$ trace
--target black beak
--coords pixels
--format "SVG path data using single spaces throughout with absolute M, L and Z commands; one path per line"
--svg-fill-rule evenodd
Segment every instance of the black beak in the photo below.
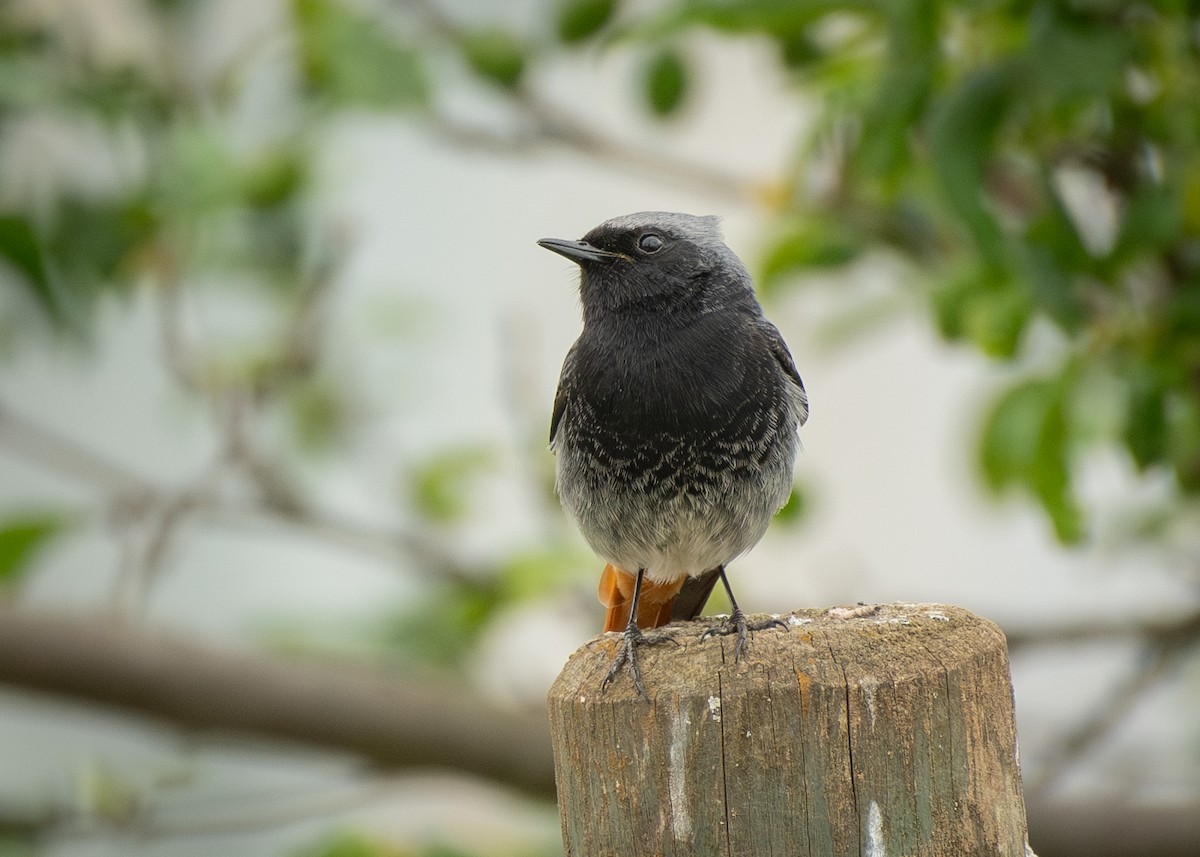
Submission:
M 596 247 L 583 240 L 573 240 L 548 238 L 537 241 L 538 245 L 561 255 L 579 264 L 590 262 L 622 258 L 627 258 L 620 254 L 606 251 Z

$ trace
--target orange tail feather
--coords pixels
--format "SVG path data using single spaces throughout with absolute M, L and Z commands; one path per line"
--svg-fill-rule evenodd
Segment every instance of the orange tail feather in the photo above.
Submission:
M 602 573 L 598 588 L 599 603 L 607 607 L 603 631 L 624 631 L 629 621 L 636 575 L 608 564 Z M 646 629 L 659 627 L 670 622 L 672 603 L 679 592 L 685 578 L 681 577 L 668 583 L 657 583 L 644 577 L 638 607 L 637 624 L 639 628 Z

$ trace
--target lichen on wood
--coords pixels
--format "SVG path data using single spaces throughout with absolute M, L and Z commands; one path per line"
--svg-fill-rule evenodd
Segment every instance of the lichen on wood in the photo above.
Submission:
M 615 633 L 593 639 L 573 654 L 549 694 L 559 804 L 567 853 L 573 857 L 723 855 L 734 857 L 977 855 L 1026 856 L 1026 836 L 1007 655 L 1003 634 L 992 624 L 956 607 L 932 604 L 895 604 L 785 614 L 784 628 L 754 631 L 740 663 L 734 663 L 731 637 L 701 638 L 709 620 L 671 625 L 664 631 L 674 642 L 639 649 L 642 678 L 651 700 L 641 699 L 624 671 L 603 692 L 600 686 L 621 638 Z

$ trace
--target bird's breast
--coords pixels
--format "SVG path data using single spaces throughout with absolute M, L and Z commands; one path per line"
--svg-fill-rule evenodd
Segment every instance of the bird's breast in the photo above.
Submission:
M 739 480 L 753 480 L 770 456 L 791 453 L 796 425 L 786 398 L 783 376 L 768 351 L 756 352 L 750 339 L 726 328 L 722 335 L 676 336 L 614 348 L 610 342 L 594 346 L 582 341 L 576 353 L 571 401 L 562 427 L 560 452 L 572 460 L 572 468 L 604 480 L 616 477 L 622 483 L 672 494 L 716 492 Z

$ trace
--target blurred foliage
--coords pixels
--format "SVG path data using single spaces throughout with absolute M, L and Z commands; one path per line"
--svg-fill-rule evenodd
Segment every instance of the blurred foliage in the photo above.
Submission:
M 402 108 L 424 103 L 429 97 L 428 85 L 419 54 L 379 21 L 371 18 L 352 6 L 337 0 L 294 0 L 293 5 L 299 38 L 301 65 L 305 80 L 314 92 L 339 105 L 356 105 L 380 108 Z
M 1124 416 L 1112 436 L 1140 471 L 1167 470 L 1185 495 L 1200 494 L 1200 118 L 1200 54 L 1196 7 L 1183 2 L 910 0 L 894 3 L 696 0 L 631 9 L 614 0 L 548 1 L 549 29 L 520 32 L 501 19 L 460 22 L 430 3 L 385 10 L 334 0 L 292 0 L 295 92 L 289 121 L 257 145 L 236 144 L 221 111 L 233 116 L 239 101 L 236 68 L 197 87 L 169 68 L 74 50 L 49 17 L 0 11 L 0 130 L 46 115 L 105 129 L 111 149 L 133 134 L 143 155 L 121 183 L 101 192 L 65 185 L 0 195 L 0 278 L 23 288 L 55 330 L 85 336 L 96 297 L 149 280 L 170 289 L 206 270 L 295 296 L 319 261 L 301 214 L 310 188 L 315 139 L 337 109 L 428 110 L 439 98 L 445 56 L 455 55 L 493 98 L 521 98 L 531 74 L 566 52 L 633 49 L 644 57 L 630 88 L 656 117 L 673 117 L 698 94 L 685 45 L 694 30 L 766 40 L 803 97 L 816 96 L 823 110 L 799 149 L 760 270 L 765 292 L 788 287 L 809 271 L 844 266 L 880 250 L 907 259 L 941 335 L 1016 366 L 1012 389 L 998 396 L 981 430 L 979 459 L 989 487 L 1025 489 L 1044 507 L 1060 539 L 1074 542 L 1088 531 L 1075 492 L 1075 461 L 1084 442 L 1071 374 L 1103 373 L 1114 379 Z M 315 387 L 293 397 L 301 445 L 316 449 L 329 442 L 340 421 L 336 398 Z M 433 520 L 462 514 L 451 463 L 417 476 L 416 503 Z M 194 13 L 195 4 L 147 4 L 144 15 L 166 34 Z M 1030 345 L 1030 330 L 1053 329 L 1061 344 L 1055 353 Z
M 662 118 L 678 112 L 688 94 L 690 74 L 682 55 L 676 50 L 667 48 L 651 57 L 645 68 L 645 100 L 651 111 Z
M 792 490 L 786 502 L 776 515 L 774 521 L 775 525 L 789 526 L 797 524 L 807 518 L 812 501 L 811 490 L 806 486 L 797 485 L 793 485 Z
M 472 857 L 471 854 L 442 845 L 434 845 L 418 850 L 400 849 L 354 833 L 342 833 L 295 852 L 295 857 Z
M 322 151 L 342 120 L 402 116 L 454 139 L 457 117 L 439 112 L 461 86 L 505 108 L 479 114 L 516 117 L 512 135 L 466 124 L 465 143 L 508 152 L 532 142 L 564 145 L 600 159 L 630 153 L 583 111 L 542 101 L 536 85 L 563 61 L 625 51 L 629 105 L 656 120 L 681 122 L 707 93 L 696 34 L 766 44 L 798 100 L 817 109 L 786 176 L 771 176 L 770 223 L 758 281 L 767 295 L 801 287 L 812 272 L 843 268 L 875 255 L 897 260 L 941 335 L 1004 364 L 1008 381 L 983 410 L 975 460 L 989 489 L 1023 491 L 1043 508 L 1059 539 L 1072 544 L 1089 533 L 1076 473 L 1080 450 L 1101 441 L 1118 444 L 1138 471 L 1169 474 L 1183 499 L 1200 496 L 1200 6 L 1171 0 L 680 0 L 642 4 L 605 0 L 543 0 L 544 13 L 520 18 L 481 8 L 459 19 L 434 0 L 382 4 L 335 0 L 286 0 L 281 21 L 226 52 L 205 43 L 206 0 L 128 0 L 109 9 L 127 32 L 114 40 L 63 3 L 0 3 L 0 339 L 5 347 L 87 347 L 103 308 L 153 295 L 167 365 L 186 394 L 209 404 L 219 431 L 260 509 L 302 526 L 315 507 L 287 455 L 333 449 L 362 419 L 351 370 L 327 365 L 321 326 L 344 238 L 317 208 Z M 492 449 L 470 446 L 446 449 L 402 469 L 397 519 L 406 511 L 430 542 L 413 550 L 432 584 L 392 616 L 378 636 L 411 658 L 459 667 L 500 612 L 572 580 L 571 570 L 595 564 L 552 536 L 489 564 L 462 562 L 449 544 L 470 521 L 480 485 L 498 461 Z M 72 518 L 32 512 L 0 522 L 0 587 L 17 582 Z M 217 293 L 254 321 L 250 332 L 191 339 L 180 306 Z M 304 850 L 305 857 L 370 857 L 401 852 L 355 836 L 340 836 Z M 137 809 L 119 784 L 100 780 L 93 791 L 102 812 L 118 818 Z M 188 502 L 163 512 L 151 497 L 122 511 L 136 523 L 187 515 Z M 273 417 L 293 443 L 268 447 L 248 424 Z M 781 514 L 782 523 L 804 519 L 815 492 L 801 485 Z M 345 540 L 393 550 L 398 539 L 350 527 Z M 860 308 L 845 326 L 863 326 L 901 304 L 885 301 Z M 212 500 L 202 480 L 185 499 Z M 1157 517 L 1144 523 L 1150 537 L 1166 529 Z M 317 516 L 314 530 L 340 524 Z M 731 164 L 734 175 L 759 165 Z
M 596 565 L 591 554 L 582 554 L 573 543 L 561 543 L 508 554 L 492 575 L 440 582 L 387 621 L 381 635 L 384 645 L 410 658 L 441 667 L 463 666 L 492 620 L 514 604 L 542 597 L 571 580 L 575 570 Z
M 891 252 L 914 263 L 913 281 L 926 283 L 930 309 L 941 334 L 1017 367 L 1017 377 L 993 404 L 981 430 L 979 458 L 987 485 L 997 490 L 1018 486 L 1041 502 L 1062 541 L 1075 542 L 1087 532 L 1075 491 L 1075 460 L 1087 436 L 1074 381 L 1081 374 L 1106 374 L 1123 403 L 1124 419 L 1110 440 L 1124 447 L 1139 470 L 1168 470 L 1184 495 L 1200 494 L 1200 110 L 1200 10 L 1183 2 L 1004 2 L 780 3 L 769 0 L 697 1 L 667 5 L 631 29 L 643 38 L 671 42 L 693 27 L 769 39 L 802 92 L 817 94 L 825 106 L 814 133 L 803 141 L 776 239 L 766 252 L 761 281 L 768 290 L 814 269 L 851 263 L 867 250 Z M 1058 347 L 1031 345 L 1030 330 L 1054 329 Z M 813 193 L 812 164 L 831 172 L 833 179 Z
M 469 510 L 476 482 L 486 469 L 494 464 L 493 452 L 485 447 L 471 446 L 463 448 L 454 448 L 426 458 L 405 479 L 412 505 L 421 516 L 432 522 L 447 523 L 462 519 Z
M 330 286 L 337 241 L 311 211 L 318 160 L 328 130 L 347 110 L 433 120 L 445 90 L 464 84 L 515 109 L 528 104 L 537 75 L 568 55 L 624 50 L 632 54 L 628 96 L 656 118 L 678 120 L 688 103 L 704 96 L 690 41 L 697 31 L 770 44 L 779 68 L 819 110 L 777 195 L 759 280 L 766 294 L 797 287 L 807 273 L 852 265 L 874 252 L 902 259 L 940 334 L 1012 366 L 1009 384 L 984 411 L 976 456 L 985 484 L 995 491 L 1024 490 L 1041 505 L 1062 542 L 1077 542 L 1089 531 L 1075 476 L 1079 451 L 1100 439 L 1117 443 L 1139 471 L 1170 472 L 1182 495 L 1200 495 L 1200 12 L 1190 3 L 1093 0 L 907 0 L 900 2 L 692 0 L 635 6 L 612 0 L 548 0 L 540 28 L 486 15 L 461 20 L 435 3 L 372 5 L 333 0 L 288 0 L 283 58 L 253 42 L 205 71 L 186 66 L 200 3 L 130 3 L 157 50 L 106 51 L 59 12 L 35 4 L 0 7 L 0 138 L 6 154 L 44 122 L 86 143 L 95 161 L 115 165 L 105 179 L 84 176 L 74 165 L 18 170 L 0 195 L 0 279 L 39 313 L 37 323 L 4 325 L 6 337 L 49 329 L 60 339 L 87 342 L 101 300 L 125 299 L 143 285 L 164 299 L 164 340 L 181 336 L 169 319 L 183 295 L 221 289 L 276 315 L 262 332 L 203 349 L 175 371 L 192 391 L 218 402 L 240 397 L 279 414 L 302 454 L 332 449 L 359 420 L 352 387 L 322 363 L 322 341 L 313 321 Z M 397 638 L 428 647 L 431 659 L 454 663 L 499 609 L 532 591 L 520 581 L 575 561 L 554 552 L 497 563 L 498 578 L 440 585 L 398 619 Z M 417 522 L 447 534 L 470 518 L 481 477 L 496 463 L 490 449 L 473 447 L 443 451 L 404 470 L 402 496 Z M 16 579 L 34 552 L 61 527 L 47 518 L 0 525 L 0 578 Z M 246 83 L 259 64 L 274 65 L 280 84 L 269 121 L 251 121 Z M 297 514 L 303 498 L 258 463 L 255 470 L 270 501 Z M 1117 417 L 1098 435 L 1087 395 L 1099 387 L 1117 403 Z M 802 516 L 805 496 L 797 491 L 782 520 Z M 848 324 L 891 312 L 881 303 Z M 449 630 L 441 643 L 428 624 Z
M 66 521 L 62 515 L 46 513 L 40 514 L 24 513 L 18 516 L 0 520 L 0 588 L 18 581 L 38 551 L 64 528 Z
M 612 19 L 617 7 L 617 0 L 567 0 L 559 5 L 556 19 L 557 35 L 562 42 L 570 44 L 585 40 L 597 34 Z
M 526 65 L 526 49 L 510 31 L 497 28 L 487 28 L 464 33 L 461 39 L 463 53 L 471 69 L 481 77 L 505 89 L 514 89 L 519 84 Z
M 472 651 L 488 622 L 503 605 L 499 587 L 491 580 L 455 581 L 437 584 L 388 620 L 381 636 L 385 646 L 422 662 L 441 667 L 459 666 Z

